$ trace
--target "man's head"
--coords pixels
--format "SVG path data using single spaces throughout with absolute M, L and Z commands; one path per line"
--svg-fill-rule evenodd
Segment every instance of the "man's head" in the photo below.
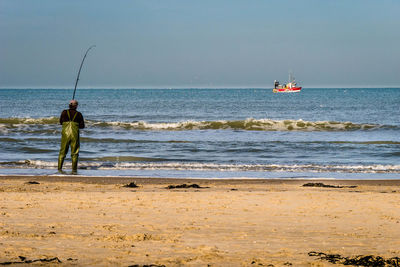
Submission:
M 69 104 L 69 108 L 72 109 L 77 109 L 78 103 L 78 101 L 74 99 L 70 101 Z

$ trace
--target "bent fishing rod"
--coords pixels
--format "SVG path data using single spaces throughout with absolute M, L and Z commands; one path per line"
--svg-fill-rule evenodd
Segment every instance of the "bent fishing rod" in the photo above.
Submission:
M 96 47 L 96 45 L 93 45 L 89 47 L 86 52 L 82 60 L 78 73 L 76 80 L 75 86 L 72 99 L 73 101 L 75 98 L 75 94 L 76 90 L 80 75 L 81 70 L 85 59 L 89 51 L 90 50 L 94 47 Z

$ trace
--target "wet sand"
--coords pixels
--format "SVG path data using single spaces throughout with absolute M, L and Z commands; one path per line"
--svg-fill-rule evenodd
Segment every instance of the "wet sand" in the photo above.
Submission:
M 71 176 L 1 176 L 0 181 L 0 263 L 59 258 L 63 265 L 88 266 L 123 266 L 152 264 L 170 266 L 332 266 L 329 262 L 307 255 L 312 251 L 343 255 L 347 257 L 359 255 L 377 255 L 386 258 L 400 257 L 400 180 L 242 180 L 228 180 L 87 177 Z M 206 188 L 167 189 L 167 185 L 195 184 Z M 307 183 L 320 183 L 339 187 L 303 187 Z M 139 188 L 122 187 L 134 181 Z M 53 264 L 41 262 L 36 262 L 40 264 Z

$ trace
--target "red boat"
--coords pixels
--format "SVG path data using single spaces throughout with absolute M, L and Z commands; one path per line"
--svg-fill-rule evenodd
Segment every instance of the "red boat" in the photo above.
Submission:
M 274 83 L 274 87 L 273 91 L 274 93 L 283 92 L 300 92 L 302 88 L 302 87 L 297 86 L 297 85 L 294 78 L 293 79 L 291 73 L 289 73 L 289 82 L 286 84 L 280 84 L 279 81 L 275 80 Z

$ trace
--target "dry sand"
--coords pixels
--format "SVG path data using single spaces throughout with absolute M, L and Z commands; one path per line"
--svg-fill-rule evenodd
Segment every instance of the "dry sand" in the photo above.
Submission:
M 141 178 L 112 178 L 65 176 L 58 177 L 52 176 L 11 177 L 3 176 L 0 180 L 0 263 L 21 261 L 20 255 L 29 260 L 58 258 L 62 264 L 37 262 L 37 264 L 76 266 L 121 266 L 153 264 L 173 266 L 334 266 L 330 263 L 311 256 L 307 252 L 315 251 L 340 254 L 344 256 L 367 255 L 373 254 L 388 258 L 400 256 L 400 180 L 387 181 L 311 180 L 192 180 Z M 330 188 L 302 187 L 307 182 L 321 182 L 332 185 L 357 186 L 356 188 Z M 165 189 L 169 185 L 176 185 L 184 183 L 210 187 L 201 189 Z M 135 180 L 140 188 L 126 188 L 121 186 Z M 26 184 L 35 180 L 40 184 Z

